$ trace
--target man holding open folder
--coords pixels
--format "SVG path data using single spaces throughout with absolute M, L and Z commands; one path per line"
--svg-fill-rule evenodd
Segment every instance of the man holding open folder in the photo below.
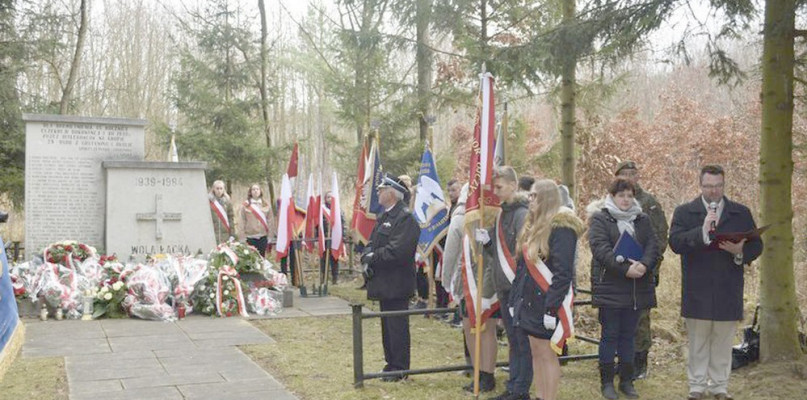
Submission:
M 689 343 L 688 367 L 689 399 L 705 399 L 708 393 L 718 399 L 732 399 L 726 392 L 731 366 L 731 351 L 737 323 L 743 319 L 743 302 L 744 268 L 761 254 L 763 247 L 752 216 L 747 206 L 728 200 L 724 195 L 725 173 L 721 166 L 708 165 L 701 168 L 700 179 L 701 195 L 690 202 L 676 208 L 672 219 L 669 241 L 670 248 L 681 256 L 682 270 L 682 315 L 685 319 Z M 730 236 L 734 240 L 721 240 Z

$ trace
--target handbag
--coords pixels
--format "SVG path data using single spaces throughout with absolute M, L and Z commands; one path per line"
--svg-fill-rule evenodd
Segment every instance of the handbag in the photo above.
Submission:
M 743 339 L 741 343 L 732 347 L 732 370 L 740 368 L 758 360 L 760 353 L 760 338 L 758 320 L 759 306 L 756 306 L 752 324 L 743 328 L 742 333 Z

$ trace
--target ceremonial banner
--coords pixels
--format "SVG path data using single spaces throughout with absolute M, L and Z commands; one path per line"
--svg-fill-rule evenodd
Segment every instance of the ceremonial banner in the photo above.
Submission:
M 278 223 L 276 249 L 278 260 L 288 255 L 288 253 L 293 232 L 292 227 L 292 221 L 294 210 L 291 188 L 288 175 L 284 174 L 282 178 L 281 189 L 280 206 L 278 210 Z
M 475 123 L 470 164 L 469 191 L 466 207 L 465 222 L 466 226 L 475 221 L 481 220 L 480 205 L 484 198 L 484 206 L 498 207 L 499 202 L 492 190 L 495 113 L 495 109 L 493 85 L 494 80 L 491 74 L 486 73 L 481 76 L 480 105 Z M 496 215 L 493 213 L 485 213 L 489 215 Z
M 354 186 L 355 194 L 352 212 L 352 216 L 349 228 L 357 232 L 357 223 L 361 207 L 362 190 L 363 186 L 368 154 L 366 139 L 362 145 L 361 155 L 358 162 L 358 166 L 356 182 Z
M 376 187 L 380 184 L 383 177 L 383 173 L 378 146 L 374 141 L 371 147 L 366 165 L 365 166 L 371 168 L 365 171 L 364 180 L 362 184 L 362 188 L 360 208 L 357 215 L 355 228 L 357 233 L 359 243 L 365 244 L 368 242 L 376 221 L 376 216 L 383 212 L 383 208 L 379 202 Z
M 2 240 L 0 240 L 0 267 L 0 379 L 2 378 L 3 370 L 6 365 L 6 361 L 10 362 L 16 354 L 11 352 L 15 346 L 11 346 L 11 341 L 18 328 L 19 323 L 17 305 L 10 278 L 8 262 Z M 21 345 L 21 338 L 18 334 L 14 342 L 17 346 Z
M 333 172 L 332 187 L 331 192 L 330 223 L 331 245 L 330 243 L 331 252 L 331 256 L 334 260 L 338 260 L 344 250 L 343 235 L 343 230 L 339 197 L 339 189 L 336 172 Z
M 446 235 L 450 217 L 448 213 L 449 207 L 446 203 L 443 191 L 440 184 L 431 150 L 427 147 L 423 153 L 417 185 L 413 213 L 421 228 L 418 244 L 418 250 L 425 260 L 434 246 Z

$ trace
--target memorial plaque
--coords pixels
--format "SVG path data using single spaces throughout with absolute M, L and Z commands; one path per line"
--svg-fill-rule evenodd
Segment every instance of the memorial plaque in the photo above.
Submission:
M 144 134 L 145 120 L 113 118 L 90 118 L 67 116 L 24 114 L 23 119 L 26 123 L 25 200 L 25 242 L 26 258 L 30 258 L 51 243 L 63 240 L 77 240 L 102 249 L 104 241 L 106 190 L 101 163 L 105 160 L 144 160 Z
M 106 173 L 107 202 L 106 207 L 106 248 L 108 253 L 114 253 L 124 260 L 143 261 L 147 255 L 163 254 L 195 254 L 201 251 L 205 255 L 216 246 L 204 173 L 206 163 L 196 162 L 141 162 L 111 161 L 102 163 Z

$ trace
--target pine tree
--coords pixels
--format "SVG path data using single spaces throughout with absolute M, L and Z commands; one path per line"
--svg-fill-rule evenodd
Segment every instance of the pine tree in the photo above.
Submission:
M 24 48 L 16 34 L 14 23 L 16 13 L 14 0 L 0 0 L 0 40 L 3 44 L 0 48 L 0 171 L 0 192 L 8 195 L 14 206 L 22 206 L 24 197 L 24 167 L 25 163 L 24 148 L 25 144 L 23 123 L 21 117 L 21 107 L 16 85 L 17 79 L 23 68 Z
M 180 117 L 177 129 L 177 145 L 182 159 L 194 159 L 209 162 L 208 179 L 221 179 L 245 183 L 260 182 L 265 175 L 266 158 L 271 154 L 267 150 L 260 120 L 261 106 L 260 92 L 253 77 L 260 76 L 259 53 L 255 46 L 259 39 L 246 27 L 247 21 L 243 12 L 225 0 L 211 1 L 205 9 L 191 13 L 191 19 L 182 25 L 191 42 L 180 48 L 180 67 L 173 79 L 176 92 L 174 98 Z

